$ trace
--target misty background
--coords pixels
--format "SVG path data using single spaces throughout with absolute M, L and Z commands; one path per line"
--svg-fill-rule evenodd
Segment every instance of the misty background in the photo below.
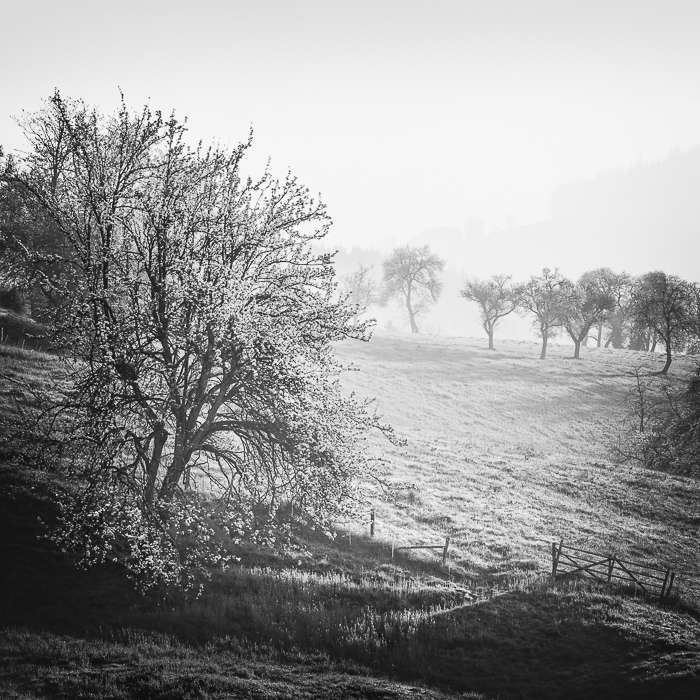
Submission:
M 698 243 L 700 239 L 700 145 L 683 151 L 674 148 L 665 159 L 650 163 L 639 161 L 629 167 L 600 172 L 596 177 L 576 180 L 556 187 L 549 198 L 549 217 L 539 222 L 520 226 L 510 225 L 487 233 L 484 221 L 471 219 L 459 227 L 440 227 L 424 230 L 408 241 L 410 245 L 427 245 L 447 261 L 447 267 L 441 278 L 445 286 L 441 299 L 423 318 L 426 333 L 478 336 L 485 335 L 479 324 L 476 305 L 459 298 L 459 291 L 466 277 L 486 277 L 496 274 L 510 274 L 517 281 L 539 274 L 543 266 L 558 268 L 574 281 L 585 271 L 604 266 L 635 275 L 658 269 L 698 282 Z M 380 280 L 384 255 L 379 248 L 340 248 L 336 266 L 341 276 L 349 273 L 360 264 L 372 265 L 376 278 Z M 533 337 L 529 320 L 510 315 L 500 321 L 498 336 L 520 340 Z M 373 306 L 366 316 L 376 316 L 380 333 L 390 321 L 399 330 L 405 330 L 409 321 L 397 307 L 380 308 Z M 558 342 L 571 342 L 563 333 Z
M 13 117 L 36 110 L 55 89 L 108 113 L 118 107 L 121 89 L 131 110 L 146 104 L 188 120 L 190 139 L 233 146 L 254 133 L 248 162 L 253 176 L 267 166 L 281 178 L 289 170 L 325 202 L 334 223 L 325 247 L 340 250 L 336 263 L 340 277 L 363 261 L 381 278 L 381 259 L 395 246 L 427 244 L 447 261 L 442 299 L 423 319 L 422 332 L 482 336 L 475 306 L 458 297 L 464 277 L 506 273 L 520 281 L 548 266 L 575 280 L 585 270 L 605 266 L 635 275 L 658 269 L 697 282 L 700 163 L 700 4 L 693 0 L 614 0 L 573 3 L 550 0 L 420 1 L 231 0 L 91 2 L 87 0 L 6 0 L 1 4 L 3 89 L 0 93 L 0 143 L 7 153 L 26 148 Z M 529 338 L 529 323 L 511 315 L 501 324 L 500 337 Z M 398 309 L 372 309 L 381 329 L 393 317 L 397 328 L 405 323 Z

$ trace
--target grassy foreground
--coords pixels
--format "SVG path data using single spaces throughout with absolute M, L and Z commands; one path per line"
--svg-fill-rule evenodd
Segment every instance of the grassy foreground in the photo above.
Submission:
M 372 448 L 382 452 L 385 485 L 371 504 L 377 516 L 375 539 L 369 540 L 367 521 L 342 524 L 335 543 L 305 537 L 310 555 L 292 558 L 273 553 L 245 551 L 241 565 L 215 577 L 204 597 L 189 607 L 135 594 L 117 566 L 81 571 L 44 539 L 37 518 L 52 519 L 43 480 L 5 454 L 0 474 L 0 632 L 0 693 L 3 697 L 168 698 L 400 698 L 419 697 L 546 698 L 697 697 L 700 689 L 700 627 L 697 614 L 698 485 L 692 481 L 612 463 L 609 447 L 619 423 L 629 368 L 643 364 L 653 370 L 654 358 L 625 351 L 584 350 L 581 362 L 570 360 L 568 347 L 552 346 L 548 361 L 539 361 L 536 343 L 504 342 L 492 353 L 478 340 L 377 335 L 370 344 L 346 343 L 337 348 L 342 360 L 358 369 L 343 376 L 346 387 L 363 396 L 377 396 L 378 409 L 408 442 L 399 449 L 372 438 Z M 548 586 L 549 544 L 562 536 L 572 544 L 675 566 L 683 605 L 662 608 L 621 592 L 577 582 Z M 53 360 L 44 354 L 0 346 L 0 410 L 7 416 L 23 397 L 8 377 L 45 385 L 50 379 Z M 451 537 L 449 566 L 442 568 L 438 552 L 411 550 L 391 558 L 391 545 L 438 544 Z

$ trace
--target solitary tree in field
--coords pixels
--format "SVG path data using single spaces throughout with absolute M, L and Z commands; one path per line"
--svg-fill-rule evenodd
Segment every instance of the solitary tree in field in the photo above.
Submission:
M 355 323 L 362 314 L 366 312 L 369 307 L 381 302 L 380 288 L 375 278 L 371 267 L 360 264 L 357 270 L 345 276 L 341 283 L 341 294 L 347 298 L 347 302 L 354 309 L 353 320 Z
M 409 317 L 412 333 L 419 333 L 415 317 L 438 300 L 442 291 L 443 285 L 438 276 L 443 270 L 446 263 L 435 254 L 431 253 L 428 246 L 412 247 L 407 245 L 393 250 L 390 256 L 383 263 L 383 300 L 395 299 L 406 308 Z
M 487 334 L 489 342 L 489 349 L 494 349 L 493 340 L 494 331 L 500 319 L 517 309 L 519 289 L 510 284 L 511 277 L 506 275 L 495 275 L 489 280 L 470 279 L 466 280 L 460 292 L 461 296 L 466 299 L 475 302 L 478 306 L 482 326 Z
M 632 292 L 631 313 L 635 326 L 639 329 L 645 329 L 653 334 L 664 344 L 666 355 L 666 363 L 659 374 L 666 375 L 671 365 L 673 351 L 683 349 L 688 334 L 691 317 L 692 301 L 691 288 L 687 282 L 676 276 L 659 271 L 645 274 L 637 280 Z
M 574 358 L 579 359 L 581 345 L 588 336 L 591 329 L 608 318 L 615 308 L 615 300 L 610 291 L 603 285 L 598 284 L 598 280 L 595 275 L 586 272 L 576 284 L 565 290 L 565 298 L 562 310 L 563 326 L 574 343 Z
M 159 582 L 191 586 L 222 558 L 221 536 L 272 543 L 285 530 L 285 515 L 324 526 L 351 507 L 370 461 L 362 448 L 365 430 L 379 424 L 363 404 L 342 396 L 330 343 L 350 336 L 367 338 L 364 324 L 348 324 L 354 310 L 335 298 L 331 256 L 314 254 L 312 246 L 325 235 L 330 222 L 325 210 L 292 175 L 280 182 L 266 172 L 258 181 L 244 177 L 240 167 L 251 140 L 230 151 L 187 147 L 184 125 L 147 109 L 134 113 L 125 108 L 106 116 L 55 94 L 25 129 L 33 149 L 23 161 L 5 163 L 2 180 L 23 190 L 47 213 L 70 244 L 74 261 L 71 278 L 51 281 L 69 301 L 63 310 L 63 326 L 70 335 L 71 387 L 51 410 L 65 421 L 58 464 L 71 486 L 63 491 L 60 541 L 78 552 L 86 564 L 112 557 L 123 562 L 144 588 Z M 60 132 L 68 141 L 51 140 Z
M 522 312 L 532 314 L 533 318 L 533 324 L 542 339 L 542 345 L 540 359 L 545 359 L 546 355 L 548 340 L 559 332 L 564 323 L 567 306 L 571 303 L 573 284 L 556 269 L 552 270 L 544 268 L 541 276 L 532 276 L 520 289 L 518 305 Z

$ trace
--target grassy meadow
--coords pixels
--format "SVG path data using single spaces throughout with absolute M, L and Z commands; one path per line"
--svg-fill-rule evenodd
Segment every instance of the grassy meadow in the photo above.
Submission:
M 582 348 L 582 360 L 571 360 L 571 347 L 551 344 L 546 361 L 539 360 L 536 343 L 503 340 L 490 352 L 479 339 L 377 336 L 368 344 L 339 345 L 338 356 L 355 370 L 344 375 L 345 386 L 359 395 L 376 397 L 376 407 L 408 442 L 403 449 L 377 443 L 388 460 L 385 479 L 393 485 L 386 503 L 377 503 L 377 535 L 389 540 L 437 542 L 450 535 L 454 573 L 514 581 L 551 566 L 550 543 L 560 539 L 593 551 L 613 552 L 635 560 L 663 562 L 693 575 L 678 585 L 691 586 L 700 573 L 700 565 L 695 554 L 700 523 L 700 494 L 693 481 L 614 462 L 614 450 L 631 381 L 628 372 L 636 366 L 654 372 L 662 366 L 660 358 L 634 351 Z M 677 358 L 671 372 L 681 375 L 692 362 L 687 358 Z
M 700 567 L 697 556 L 700 513 L 698 482 L 615 463 L 612 452 L 633 367 L 661 368 L 655 357 L 636 352 L 583 348 L 581 361 L 570 360 L 570 347 L 553 345 L 543 363 L 537 343 L 500 341 L 492 352 L 481 339 L 378 335 L 369 343 L 347 342 L 336 347 L 340 360 L 352 369 L 341 378 L 347 390 L 376 399 L 376 408 L 406 441 L 396 448 L 379 436 L 369 437 L 369 448 L 377 454 L 381 479 L 366 507 L 376 509 L 375 538 L 369 539 L 368 515 L 338 526 L 338 538 L 330 542 L 311 532 L 298 533 L 305 552 L 294 555 L 249 549 L 240 552 L 241 564 L 215 576 L 203 597 L 190 605 L 153 595 L 139 597 L 116 565 L 79 570 L 43 536 L 38 517 L 49 523 L 55 515 L 46 497 L 48 478 L 6 452 L 0 453 L 0 552 L 6 573 L 0 579 L 0 695 L 16 699 L 52 697 L 180 699 L 185 698 L 447 698 L 696 698 L 700 689 Z M 631 593 L 581 581 L 549 584 L 551 542 L 563 538 L 572 545 L 675 567 L 679 595 L 663 608 Z M 9 417 L 28 396 L 17 382 L 44 386 L 51 382 L 54 359 L 43 354 L 0 345 L 0 412 Z M 447 566 L 442 566 L 440 550 L 400 550 L 391 558 L 391 547 L 442 543 L 451 537 Z M 681 374 L 690 361 L 679 357 L 670 371 Z

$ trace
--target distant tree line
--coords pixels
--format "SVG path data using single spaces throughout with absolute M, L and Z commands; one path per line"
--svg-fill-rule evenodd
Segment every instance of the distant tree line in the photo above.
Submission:
M 489 347 L 493 346 L 493 331 L 500 318 L 513 311 L 531 316 L 535 328 L 542 339 L 541 359 L 546 358 L 547 340 L 565 331 L 574 343 L 574 357 L 579 359 L 581 346 L 593 341 L 598 346 L 648 351 L 655 351 L 659 345 L 665 349 L 665 363 L 660 373 L 665 375 L 670 368 L 674 352 L 696 353 L 700 345 L 700 285 L 660 271 L 650 272 L 637 277 L 603 268 L 586 272 L 574 283 L 556 270 L 544 268 L 540 276 L 532 276 L 525 283 L 509 285 L 503 276 L 493 276 L 490 281 L 467 280 L 461 292 L 463 297 L 478 304 L 483 325 L 489 336 Z
M 540 359 L 546 359 L 548 339 L 565 332 L 574 343 L 574 358 L 579 358 L 582 345 L 653 352 L 662 346 L 666 361 L 660 372 L 643 372 L 640 367 L 632 372 L 625 419 L 617 450 L 622 460 L 638 462 L 648 467 L 700 478 L 700 364 L 690 375 L 672 378 L 668 374 L 674 353 L 696 354 L 700 352 L 700 285 L 660 271 L 649 272 L 638 277 L 603 267 L 585 272 L 575 282 L 549 268 L 521 283 L 513 283 L 511 276 L 499 274 L 485 280 L 474 278 L 465 280 L 460 292 L 463 298 L 476 304 L 483 329 L 487 335 L 489 349 L 494 349 L 494 335 L 500 321 L 513 312 L 529 317 L 542 341 Z M 439 275 L 445 264 L 425 246 L 420 248 L 405 247 L 394 249 L 383 265 L 383 280 L 380 284 L 369 269 L 361 266 L 357 272 L 344 278 L 342 290 L 356 309 L 355 320 L 373 304 L 384 304 L 394 298 L 408 314 L 412 332 L 417 333 L 416 317 L 438 299 L 442 290 Z
M 501 320 L 513 312 L 529 317 L 542 342 L 540 357 L 545 360 L 549 339 L 564 333 L 570 337 L 574 345 L 574 358 L 579 358 L 581 347 L 593 343 L 598 347 L 654 352 L 661 346 L 665 352 L 665 363 L 660 374 L 667 374 L 676 352 L 697 353 L 700 349 L 700 285 L 660 271 L 649 272 L 638 277 L 602 267 L 584 273 L 574 282 L 555 269 L 546 268 L 523 283 L 515 283 L 509 275 L 498 274 L 486 279 L 468 278 L 459 292 L 463 298 L 476 304 L 482 326 L 488 338 L 489 349 L 494 349 L 494 335 Z M 341 291 L 356 310 L 355 320 L 373 305 L 385 305 L 393 299 L 405 310 L 413 333 L 419 333 L 417 318 L 441 297 L 443 286 L 438 275 L 444 270 L 445 262 L 430 251 L 428 246 L 417 247 L 405 246 L 393 250 L 383 264 L 382 281 L 378 281 L 371 269 L 363 266 L 342 279 Z

